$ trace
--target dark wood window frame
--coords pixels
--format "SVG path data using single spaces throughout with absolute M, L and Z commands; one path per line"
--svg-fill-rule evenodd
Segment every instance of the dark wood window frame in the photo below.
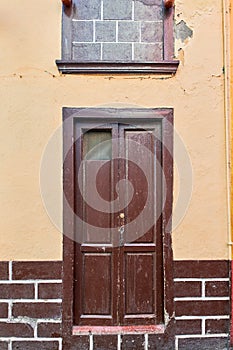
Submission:
M 158 336 L 164 336 L 169 340 L 174 333 L 174 315 L 173 292 L 173 261 L 171 235 L 171 224 L 173 193 L 173 159 L 172 155 L 173 145 L 173 109 L 168 108 L 158 109 L 127 109 L 63 108 L 63 184 L 64 195 L 63 208 L 63 228 L 64 232 L 63 239 L 63 316 L 62 323 L 64 347 L 68 350 L 77 337 L 93 334 L 128 334 L 141 333 L 158 334 Z M 161 122 L 162 132 L 162 165 L 164 176 L 166 183 L 166 197 L 162 212 L 162 224 L 163 273 L 164 317 L 165 321 L 160 325 L 136 326 L 91 327 L 87 326 L 82 327 L 74 326 L 73 316 L 74 294 L 74 263 L 75 245 L 71 235 L 74 233 L 74 215 L 71 213 L 69 205 L 74 209 L 74 191 L 75 187 L 74 176 L 75 172 L 74 165 L 74 123 L 77 119 L 100 123 L 113 122 L 135 124 L 148 120 L 153 120 Z
M 122 74 L 134 73 L 137 74 L 150 74 L 154 73 L 161 74 L 175 74 L 179 65 L 179 60 L 174 60 L 174 31 L 173 27 L 174 23 L 174 7 L 168 8 L 164 8 L 164 35 L 163 50 L 164 48 L 163 60 L 154 62 L 136 63 L 138 62 L 110 62 L 106 61 L 98 62 L 78 62 L 70 59 L 71 53 L 71 46 L 67 46 L 67 42 L 71 44 L 71 25 L 69 17 L 71 16 L 72 11 L 72 7 L 67 7 L 63 6 L 62 27 L 63 34 L 62 45 L 62 60 L 56 60 L 56 64 L 60 72 L 64 74 L 86 74 L 84 73 L 93 74 L 97 73 Z

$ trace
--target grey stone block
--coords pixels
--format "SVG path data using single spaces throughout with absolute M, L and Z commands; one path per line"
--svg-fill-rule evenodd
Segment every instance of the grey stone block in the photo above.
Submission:
M 74 3 L 74 19 L 84 20 L 93 19 L 101 19 L 101 0 L 75 0 Z
M 141 41 L 150 43 L 161 42 L 163 41 L 163 22 L 142 22 L 141 25 Z
M 162 0 L 135 0 L 134 15 L 134 19 L 137 20 L 145 20 L 149 21 L 162 20 L 163 16 L 163 11 Z
M 73 41 L 80 42 L 93 42 L 93 21 L 73 21 Z
M 101 57 L 101 44 L 95 43 L 86 43 L 82 44 L 75 44 L 73 47 L 73 55 L 72 59 L 78 61 L 82 62 L 83 61 L 100 61 Z
M 176 24 L 175 29 L 175 34 L 176 38 L 181 40 L 183 43 L 187 38 L 191 38 L 193 35 L 193 30 L 186 25 L 185 21 L 181 20 L 180 22 Z
M 139 22 L 131 21 L 120 21 L 118 24 L 118 41 L 121 42 L 138 42 L 140 37 L 140 24 Z
M 112 42 L 116 41 L 116 21 L 97 21 L 95 25 L 95 41 L 100 42 Z
M 111 0 L 104 0 L 103 3 L 103 18 L 106 19 L 119 19 L 123 20 L 132 19 L 132 0 L 119 0 L 115 1 Z
M 135 43 L 134 50 L 134 59 L 135 61 L 144 62 L 151 62 L 158 61 L 162 60 L 163 54 L 162 45 L 161 43 L 149 44 L 139 43 Z
M 114 61 L 112 62 L 119 61 L 132 61 L 132 45 L 127 43 L 104 43 L 103 46 L 103 60 L 110 61 Z

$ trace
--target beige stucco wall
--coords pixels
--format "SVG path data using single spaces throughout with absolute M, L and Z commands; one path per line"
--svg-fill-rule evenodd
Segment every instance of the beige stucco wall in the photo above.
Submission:
M 1 39 L 0 60 L 0 90 L 1 112 L 0 145 L 1 155 L 0 188 L 0 260 L 25 260 L 62 259 L 62 236 L 49 219 L 42 203 L 39 181 L 40 164 L 43 151 L 50 137 L 61 122 L 61 106 L 88 106 L 93 107 L 102 105 L 129 104 L 147 107 L 174 107 L 176 132 L 181 136 L 190 156 L 193 170 L 193 183 L 190 185 L 190 177 L 182 180 L 182 184 L 178 184 L 179 166 L 176 172 L 176 196 L 181 185 L 193 186 L 191 202 L 183 221 L 177 226 L 173 233 L 173 246 L 175 259 L 228 259 L 228 252 L 225 161 L 224 98 L 222 16 L 221 0 L 176 0 L 176 22 L 183 20 L 193 31 L 193 37 L 184 41 L 176 40 L 176 54 L 182 60 L 176 76 L 168 79 L 161 79 L 157 76 L 60 76 L 54 62 L 60 55 L 61 5 L 59 0 L 48 1 L 44 0 L 16 0 L 9 2 L 0 2 L 0 35 Z M 55 175 L 54 186 L 61 187 L 61 172 L 59 168 Z M 56 196 L 57 212 L 61 215 L 61 197 Z M 58 146 L 54 157 L 61 161 L 61 146 Z

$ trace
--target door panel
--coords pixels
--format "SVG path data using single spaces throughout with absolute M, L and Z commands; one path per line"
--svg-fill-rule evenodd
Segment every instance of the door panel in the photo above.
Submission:
M 83 256 L 83 283 L 82 287 L 83 293 L 83 311 L 81 317 L 83 318 L 87 315 L 92 315 L 92 317 L 96 315 L 107 315 L 111 316 L 111 296 L 112 262 L 111 260 L 112 258 L 110 253 L 104 254 L 89 253 L 85 253 Z
M 89 243 L 111 243 L 111 215 L 108 214 L 111 213 L 111 161 L 91 160 L 84 161 L 83 170 L 83 192 L 85 195 L 84 211 L 83 216 L 85 220 L 83 229 L 85 234 L 84 242 Z M 84 225 L 86 221 L 87 225 Z
M 126 219 L 127 225 L 126 237 L 125 238 L 126 242 L 146 242 L 150 243 L 154 242 L 154 194 L 154 137 L 152 133 L 147 131 L 127 130 L 125 132 L 125 150 L 127 162 L 126 165 L 126 179 L 132 184 L 134 191 L 133 198 L 127 207 Z
M 126 297 L 126 318 L 130 317 L 149 316 L 148 314 L 151 314 L 151 316 L 155 316 L 153 307 L 154 303 L 154 295 L 153 291 L 154 277 L 154 253 L 125 253 L 126 281 L 126 289 L 125 293 Z

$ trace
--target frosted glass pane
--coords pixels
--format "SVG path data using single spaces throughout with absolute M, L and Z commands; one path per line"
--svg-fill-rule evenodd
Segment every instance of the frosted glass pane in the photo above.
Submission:
M 86 132 L 83 137 L 83 158 L 87 160 L 110 160 L 112 157 L 112 140 L 111 131 L 103 130 L 91 130 L 87 132 Z

